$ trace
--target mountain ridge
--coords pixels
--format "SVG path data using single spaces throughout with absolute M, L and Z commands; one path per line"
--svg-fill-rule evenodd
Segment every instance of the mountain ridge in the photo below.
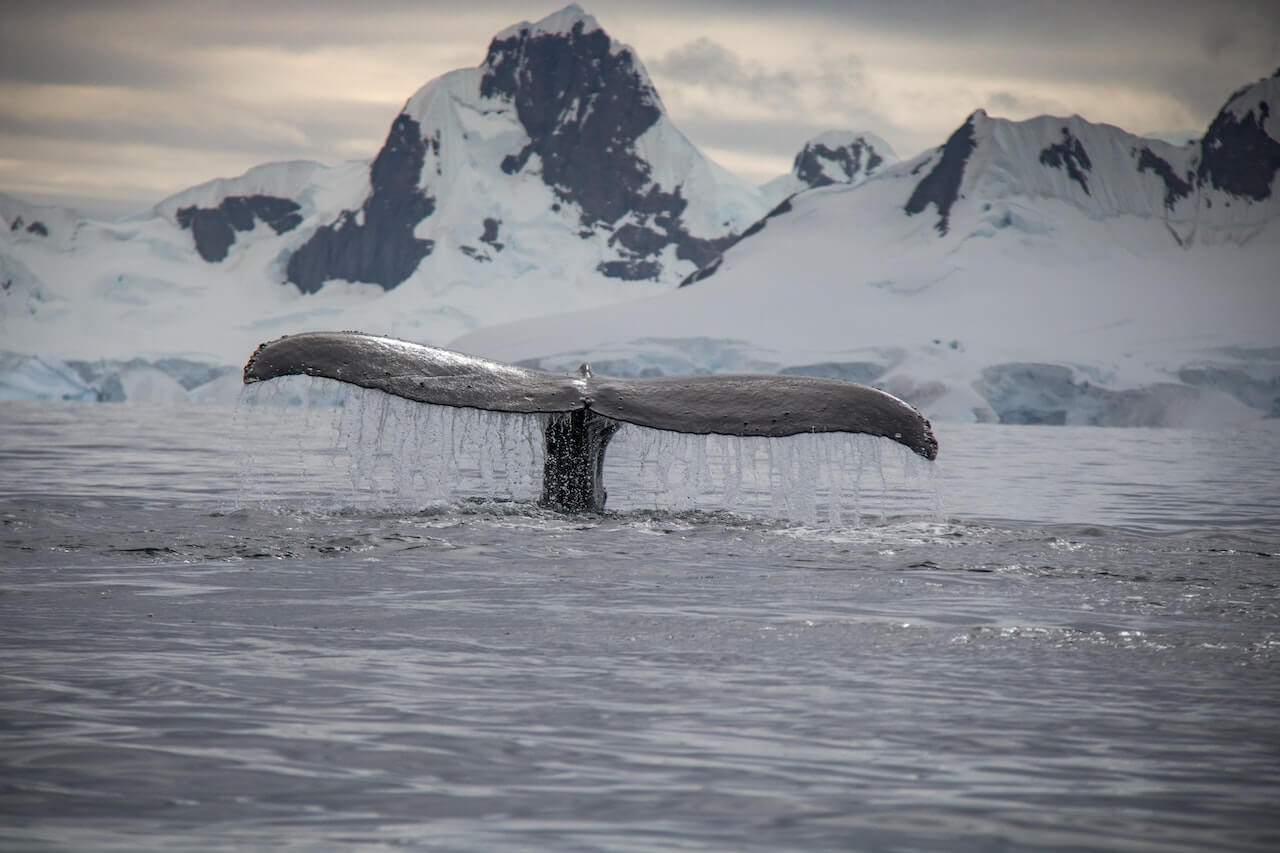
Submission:
M 826 186 L 793 195 L 679 290 L 630 303 L 484 329 L 459 337 L 452 347 L 555 371 L 586 360 L 632 375 L 750 370 L 834 376 L 876 384 L 938 419 L 1124 426 L 1210 426 L 1280 415 L 1280 230 L 1275 203 L 1276 79 L 1267 78 L 1234 92 L 1200 140 L 1181 147 L 1073 117 L 1042 116 L 1017 122 L 974 111 L 943 145 L 852 184 Z M 1237 147 L 1233 168 L 1251 176 L 1247 183 L 1214 180 L 1213 166 L 1202 167 L 1201 151 Z
M 738 202 L 745 212 L 722 211 L 720 187 L 699 172 L 697 150 L 671 125 L 648 75 L 630 48 L 615 41 L 580 7 L 570 6 L 534 24 L 526 22 L 505 29 L 492 39 L 480 67 L 451 72 L 425 85 L 405 103 L 371 169 L 371 191 L 358 212 L 347 209 L 300 246 L 290 260 L 287 277 L 305 292 L 315 292 L 329 279 L 373 282 L 388 290 L 402 284 L 435 249 L 436 212 L 451 228 L 466 220 L 474 233 L 501 226 L 506 219 L 501 210 L 454 212 L 474 201 L 448 191 L 463 179 L 501 181 L 472 175 L 497 165 L 502 176 L 545 186 L 549 213 L 562 212 L 579 239 L 600 244 L 596 273 L 629 281 L 660 281 L 674 277 L 665 268 L 687 262 L 699 267 L 722 249 L 724 238 L 763 212 L 760 201 Z M 470 134 L 498 140 L 485 163 Z M 687 159 L 691 168 L 671 170 L 655 164 Z M 737 195 L 749 198 L 750 191 L 742 186 Z M 675 259 L 662 257 L 673 246 Z
M 6 232 L 0 251 L 28 286 L 6 290 L 0 323 L 14 329 L 7 346 L 34 351 L 48 339 L 73 358 L 132 357 L 131 346 L 162 354 L 224 358 L 244 340 L 326 315 L 437 343 L 475 326 L 561 309 L 615 301 L 649 289 L 671 287 L 719 253 L 727 239 L 767 212 L 761 192 L 709 161 L 671 122 L 639 59 L 576 5 L 537 21 L 509 26 L 492 39 L 481 65 L 442 74 L 411 95 L 392 121 L 385 141 L 373 159 L 328 166 L 303 161 L 263 164 L 237 177 L 211 180 L 163 199 L 147 215 L 120 222 L 76 222 L 56 249 L 99 256 L 92 267 L 49 252 L 56 241 L 25 240 Z M 115 318 L 132 323 L 148 312 L 157 318 L 152 334 L 120 341 L 101 328 Z M 171 329 L 176 314 L 205 318 L 229 330 L 224 336 L 202 327 Z M 163 289 L 174 302 L 166 309 L 145 302 Z
M 104 224 L 0 195 L 0 329 L 10 350 L 132 370 L 129 389 L 156 385 L 135 358 L 151 357 L 161 374 L 181 363 L 233 364 L 261 340 L 303 329 L 358 328 L 560 369 L 566 358 L 601 360 L 600 372 L 765 370 L 812 372 L 880 383 L 941 417 L 1056 418 L 1027 402 L 1029 383 L 1056 389 L 1078 415 L 1122 421 L 1136 410 L 1134 388 L 1164 387 L 1160 413 L 1187 402 L 1185 387 L 1232 386 L 1226 397 L 1266 411 L 1272 370 L 1266 357 L 1218 357 L 1213 351 L 1264 352 L 1275 343 L 1256 331 L 1259 318 L 1280 317 L 1272 291 L 1247 290 L 1275 258 L 1278 78 L 1267 78 L 1233 92 L 1199 140 L 1182 147 L 1071 116 L 1010 121 L 975 110 L 944 144 L 903 162 L 873 133 L 829 132 L 805 142 L 788 174 L 759 188 L 746 185 L 703 156 L 671 121 L 639 58 L 575 5 L 536 21 L 498 31 L 480 64 L 432 79 L 406 100 L 375 157 L 331 166 L 303 161 L 263 164 L 237 177 L 211 180 L 161 200 L 148 215 Z M 1167 276 L 1206 326 L 1218 321 L 1190 273 L 1221 283 L 1251 331 L 1238 340 L 1214 326 L 1198 348 L 1176 344 L 1127 300 L 1120 323 L 1162 342 L 1137 362 L 1119 352 L 1120 332 L 1094 333 L 1128 277 Z M 1072 323 L 1039 340 L 984 321 L 961 294 L 997 313 L 993 293 L 1034 317 L 1036 287 Z M 46 362 L 41 375 L 83 376 L 88 389 L 63 383 L 65 393 L 91 398 L 110 373 L 61 371 Z M 1071 340 L 1100 342 L 1104 356 L 1072 355 Z M 1197 330 L 1170 314 L 1167 324 L 1190 336 Z M 1071 303 L 1073 291 L 1098 301 L 1096 309 Z M 183 367 L 172 394 L 198 373 Z M 920 341 L 920 325 L 938 328 Z

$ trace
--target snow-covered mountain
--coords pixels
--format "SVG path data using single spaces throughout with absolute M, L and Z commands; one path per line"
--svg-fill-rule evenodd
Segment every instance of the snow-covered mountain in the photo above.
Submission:
M 1276 220 L 1280 202 L 1273 190 L 1275 172 L 1280 169 L 1280 120 L 1271 117 L 1272 108 L 1280 105 L 1280 77 L 1270 77 L 1238 91 L 1229 99 L 1200 141 L 1183 147 L 1131 134 L 1112 126 L 1093 124 L 1076 115 L 1066 120 L 1045 115 L 1022 123 L 990 118 L 983 110 L 976 111 L 940 148 L 906 164 L 907 176 L 921 175 L 903 209 L 910 215 L 927 213 L 940 235 L 948 234 L 953 205 L 960 199 L 977 198 L 992 204 L 1015 198 L 1060 199 L 1094 220 L 1131 215 L 1163 222 L 1178 245 L 1217 240 L 1247 241 L 1258 229 Z
M 0 373 L 0 399 L 231 399 L 239 389 L 234 367 L 262 340 L 307 329 L 360 329 L 568 371 L 588 359 L 599 373 L 775 371 L 837 376 L 881 385 L 938 418 L 1122 424 L 1222 423 L 1280 413 L 1280 255 L 1276 177 L 1280 162 L 1280 76 L 1246 86 L 1231 96 L 1201 139 L 1182 147 L 1074 117 L 1007 121 L 976 112 L 939 147 L 903 163 L 873 134 L 830 133 L 806 142 L 790 174 L 756 189 L 707 160 L 672 124 L 638 58 L 572 5 L 538 22 L 517 24 L 495 36 L 481 65 L 445 74 L 408 98 L 374 159 L 330 166 L 306 162 L 273 163 L 185 190 L 128 222 L 103 223 L 0 195 Z
M 343 210 L 333 222 L 314 231 L 289 257 L 286 276 L 304 292 L 315 292 L 332 279 L 377 283 L 388 291 L 411 279 L 432 282 L 444 275 L 512 279 L 534 269 L 542 276 L 577 278 L 592 273 L 619 280 L 674 283 L 716 256 L 724 238 L 746 228 L 764 213 L 761 195 L 707 160 L 670 121 L 647 74 L 630 49 L 614 41 L 581 8 L 571 6 L 535 24 L 523 23 L 496 35 L 481 66 L 452 72 L 428 84 L 407 101 L 370 170 L 370 186 L 358 208 Z M 494 270 L 477 275 L 476 263 L 495 264 Z
M 856 184 L 875 174 L 881 169 L 894 163 L 899 159 L 887 142 L 871 132 L 828 131 L 807 141 L 795 158 L 792 171 L 767 183 L 761 188 L 770 209 L 798 192 L 833 184 Z
M 34 217 L 6 208 L 0 260 L 8 287 L 0 304 L 0 329 L 6 350 L 81 359 L 174 356 L 234 362 L 264 338 L 314 326 L 360 327 L 439 344 L 469 328 L 571 308 L 603 304 L 671 287 L 718 256 L 729 240 L 767 212 L 763 193 L 705 158 L 670 120 L 645 70 L 631 49 L 613 39 L 580 7 L 570 6 L 540 21 L 515 25 L 495 35 L 481 65 L 448 73 L 419 89 L 393 119 L 385 142 L 372 160 L 330 167 L 308 162 L 268 163 L 235 178 L 213 180 L 160 202 L 149 215 L 114 224 L 58 219 L 55 236 L 26 232 Z
M 800 194 L 781 206 L 686 288 L 630 304 L 476 331 L 452 343 L 469 352 L 558 370 L 590 360 L 598 372 L 645 374 L 685 372 L 779 371 L 843 377 L 876 384 L 911 401 L 932 417 L 1013 422 L 1146 425 L 1230 423 L 1280 413 L 1280 230 L 1276 205 L 1280 150 L 1280 77 L 1271 77 L 1234 93 L 1198 144 L 1179 147 L 1073 117 L 1013 122 L 976 112 L 941 146 L 853 185 L 833 185 Z

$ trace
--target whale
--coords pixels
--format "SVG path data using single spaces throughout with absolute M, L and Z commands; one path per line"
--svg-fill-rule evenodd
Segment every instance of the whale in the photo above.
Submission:
M 570 375 L 505 364 L 446 349 L 352 331 L 298 333 L 261 344 L 244 365 L 243 380 L 246 385 L 292 375 L 323 377 L 422 403 L 509 413 L 543 415 L 544 462 L 540 505 L 565 512 L 600 512 L 608 499 L 602 478 L 606 447 L 622 424 L 693 434 L 780 437 L 804 433 L 848 432 L 882 437 L 903 445 L 927 460 L 936 460 L 939 445 L 928 420 L 912 406 L 885 391 L 845 380 L 787 375 L 741 374 L 689 375 L 631 379 L 596 375 L 586 363 Z

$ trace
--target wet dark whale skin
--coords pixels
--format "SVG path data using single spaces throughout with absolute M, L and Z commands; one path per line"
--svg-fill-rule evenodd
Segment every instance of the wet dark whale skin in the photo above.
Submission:
M 880 390 L 842 380 L 780 375 L 708 375 L 634 379 L 594 376 L 585 364 L 575 376 L 523 368 L 434 347 L 355 332 L 307 332 L 261 344 L 243 368 L 246 385 L 288 375 L 319 376 L 385 392 L 418 402 L 503 412 L 550 415 L 545 429 L 546 457 L 542 503 L 574 511 L 602 509 L 605 493 L 600 481 L 604 451 L 619 422 L 686 433 L 778 437 L 807 432 L 854 432 L 890 438 L 930 461 L 937 457 L 938 445 L 928 421 L 915 408 Z

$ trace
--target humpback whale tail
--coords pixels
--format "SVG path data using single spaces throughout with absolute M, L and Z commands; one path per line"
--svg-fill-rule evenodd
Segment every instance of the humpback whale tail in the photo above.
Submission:
M 244 366 L 244 382 L 248 384 L 288 375 L 319 376 L 385 392 L 417 402 L 504 412 L 548 415 L 544 430 L 545 455 L 541 505 L 569 511 L 599 511 L 607 499 L 602 480 L 605 448 L 621 422 L 684 433 L 747 436 L 784 436 L 807 432 L 854 432 L 889 438 L 932 461 L 939 448 L 928 421 L 912 406 L 878 389 L 840 380 L 793 376 L 749 375 L 711 375 L 629 379 L 595 376 L 585 364 L 572 376 L 517 367 L 438 348 L 353 332 L 314 332 L 288 336 L 260 345 Z

